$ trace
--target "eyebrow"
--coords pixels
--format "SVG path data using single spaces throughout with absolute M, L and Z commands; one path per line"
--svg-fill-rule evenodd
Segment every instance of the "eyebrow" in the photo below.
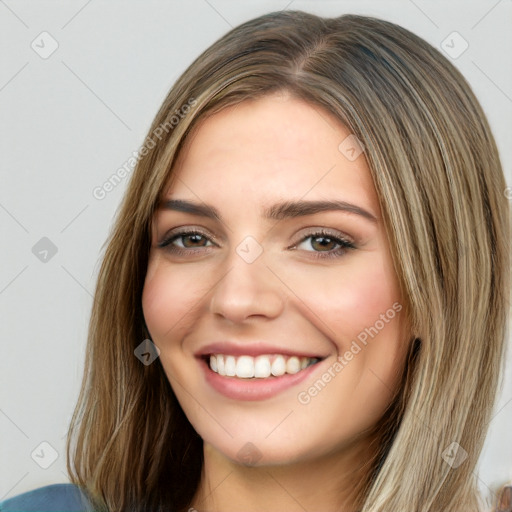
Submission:
M 340 211 L 358 215 L 374 223 L 379 221 L 373 214 L 358 206 L 344 201 L 334 200 L 308 201 L 298 200 L 300 201 L 287 201 L 270 206 L 263 209 L 262 216 L 272 220 L 281 220 L 289 218 L 295 218 L 327 211 Z M 182 212 L 209 218 L 223 222 L 222 217 L 216 208 L 210 205 L 203 203 L 197 203 L 186 200 L 176 199 L 168 199 L 162 201 L 158 208 L 162 210 L 170 210 Z

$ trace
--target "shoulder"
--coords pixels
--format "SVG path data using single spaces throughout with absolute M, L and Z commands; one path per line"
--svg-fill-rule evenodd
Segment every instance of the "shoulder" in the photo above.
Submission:
M 70 483 L 62 483 L 42 487 L 23 493 L 0 502 L 0 512 L 87 512 L 92 511 L 91 506 L 85 495 L 78 486 Z

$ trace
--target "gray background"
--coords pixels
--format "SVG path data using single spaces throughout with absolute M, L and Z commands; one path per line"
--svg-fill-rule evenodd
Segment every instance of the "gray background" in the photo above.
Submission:
M 79 389 L 90 309 L 103 244 L 124 191 L 127 178 L 100 201 L 93 196 L 93 189 L 103 184 L 138 149 L 163 98 L 179 74 L 203 50 L 233 26 L 258 15 L 279 9 L 300 9 L 327 16 L 354 13 L 369 14 L 393 21 L 415 32 L 435 46 L 450 50 L 452 60 L 468 79 L 486 111 L 498 144 L 510 187 L 511 183 L 512 141 L 512 69 L 510 65 L 512 6 L 511 0 L 454 1 L 414 0 L 386 1 L 234 1 L 220 0 L 162 1 L 0 1 L 0 150 L 1 154 L 0 225 L 1 245 L 0 296 L 2 355 L 0 359 L 0 500 L 49 483 L 66 482 L 64 442 L 67 426 Z M 512 478 L 512 444 L 509 427 L 512 423 L 512 362 L 509 357 L 507 380 L 492 422 L 478 473 L 484 491 Z M 59 47 L 48 56 L 53 44 Z

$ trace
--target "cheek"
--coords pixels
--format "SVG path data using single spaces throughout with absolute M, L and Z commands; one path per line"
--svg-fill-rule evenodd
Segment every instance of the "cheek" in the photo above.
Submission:
M 299 279 L 302 283 L 296 282 L 296 290 L 302 290 L 302 295 L 307 299 L 307 303 L 323 322 L 330 327 L 330 338 L 333 332 L 339 335 L 335 340 L 342 344 L 349 342 L 377 322 L 381 326 L 381 315 L 385 315 L 387 320 L 385 329 L 389 331 L 388 326 L 392 324 L 397 325 L 398 321 L 390 322 L 398 315 L 396 311 L 400 306 L 393 308 L 393 304 L 400 303 L 400 294 L 392 267 L 376 254 L 368 254 L 366 258 L 352 261 L 346 267 L 340 266 L 327 273 L 324 269 L 310 272 Z
M 187 321 L 198 306 L 198 300 L 204 292 L 205 283 L 195 270 L 193 274 L 190 266 L 190 272 L 181 267 L 179 271 L 164 262 L 162 257 L 154 256 L 150 260 L 142 294 L 142 304 L 145 320 L 153 340 L 157 345 L 168 339 L 174 338 L 186 329 Z
M 321 437 L 329 438 L 329 431 L 337 429 L 348 437 L 376 423 L 391 401 L 399 384 L 407 350 L 407 341 L 404 337 L 403 308 L 393 272 L 388 272 L 385 266 L 374 261 L 375 265 L 365 265 L 364 271 L 352 265 L 351 272 L 333 272 L 332 279 L 324 279 L 322 289 L 307 287 L 316 290 L 308 295 L 308 302 L 323 322 L 329 326 L 329 332 L 319 322 L 315 323 L 329 338 L 337 353 L 337 366 L 333 363 L 319 379 L 329 383 L 317 385 L 318 379 L 303 387 L 299 402 L 306 405 L 305 414 L 325 418 Z
M 369 409 L 374 406 L 378 411 L 390 397 L 390 393 L 398 384 L 407 348 L 404 326 L 403 309 L 397 281 L 391 263 L 373 252 L 366 257 L 347 265 L 347 270 L 340 268 L 334 269 L 331 275 L 320 274 L 316 276 L 311 274 L 302 282 L 303 289 L 297 284 L 296 290 L 300 289 L 307 290 L 307 303 L 321 321 L 315 321 L 316 326 L 330 339 L 338 357 L 342 357 L 343 370 L 339 374 L 333 389 L 337 388 L 341 396 L 347 396 L 357 390 L 357 400 L 367 400 Z

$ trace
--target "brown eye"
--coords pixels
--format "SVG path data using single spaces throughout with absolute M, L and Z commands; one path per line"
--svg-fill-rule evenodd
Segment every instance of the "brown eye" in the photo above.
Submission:
M 311 242 L 311 246 L 316 250 L 322 251 L 327 250 L 333 250 L 337 244 L 334 238 L 322 236 L 316 236 L 314 237 L 310 237 L 312 241 Z
M 181 238 L 184 247 L 203 247 L 206 246 L 201 242 L 207 242 L 206 238 L 199 234 L 190 234 L 186 235 L 181 235 L 175 238 Z
M 206 249 L 213 245 L 210 239 L 206 235 L 201 232 L 195 231 L 184 231 L 176 233 L 177 232 L 171 234 L 158 244 L 158 247 L 163 248 L 171 252 L 182 253 L 186 253 L 188 249 L 193 253 L 195 249 Z
M 321 231 L 311 233 L 303 238 L 300 242 L 293 247 L 293 249 L 300 249 L 310 253 L 313 258 L 330 258 L 341 257 L 349 250 L 357 248 L 351 240 L 347 239 L 340 233 L 340 236 L 327 232 Z

